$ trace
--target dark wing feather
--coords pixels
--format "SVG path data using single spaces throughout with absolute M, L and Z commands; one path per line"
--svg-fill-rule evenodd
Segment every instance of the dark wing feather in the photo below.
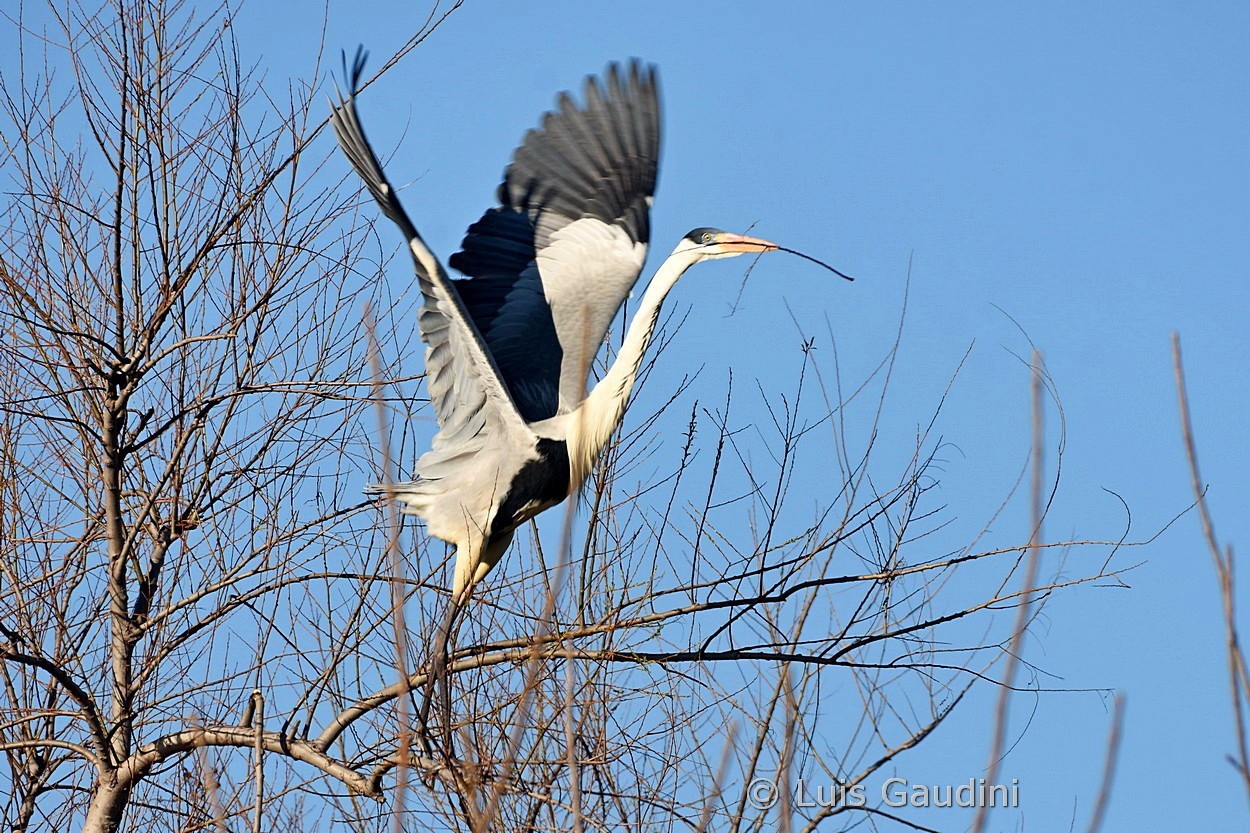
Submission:
M 503 376 L 454 286 L 409 219 L 363 132 L 354 102 L 364 63 L 365 52 L 358 53 L 349 76 L 350 91 L 332 110 L 331 121 L 340 146 L 386 216 L 398 225 L 408 240 L 424 304 L 417 316 L 421 338 L 426 344 L 426 382 L 440 430 L 433 440 L 432 450 L 422 457 L 417 470 L 427 477 L 430 469 L 493 441 L 499 443 L 512 432 L 529 432 L 501 380 Z
M 660 136 L 658 92 L 654 70 L 634 61 L 625 75 L 618 65 L 610 65 L 605 83 L 589 77 L 581 108 L 566 93 L 559 97 L 557 110 L 544 116 L 540 129 L 530 131 L 515 153 L 498 193 L 500 204 L 471 227 L 451 265 L 471 279 L 454 281 L 493 356 L 520 412 L 530 422 L 574 409 L 583 397 L 591 364 L 617 311 L 639 276 L 649 239 L 649 207 L 656 183 Z

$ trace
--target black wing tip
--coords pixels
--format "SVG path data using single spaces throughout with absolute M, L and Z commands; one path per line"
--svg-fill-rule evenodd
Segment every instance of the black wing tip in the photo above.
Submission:
M 557 113 L 587 112 L 617 98 L 631 99 L 636 97 L 655 104 L 658 110 L 659 78 L 659 66 L 636 57 L 623 61 L 610 61 L 602 73 L 588 75 L 583 79 L 582 105 L 578 103 L 577 99 L 569 89 L 557 93 L 553 110 L 545 113 L 542 121 Z
M 553 108 L 540 117 L 538 127 L 527 131 L 513 154 L 496 194 L 500 206 L 532 213 L 546 209 L 571 221 L 585 215 L 626 227 L 633 240 L 648 242 L 646 197 L 653 196 L 657 180 L 662 131 L 657 66 L 636 58 L 609 62 L 602 73 L 585 76 L 580 95 L 566 90 L 556 94 Z
M 360 84 L 369 55 L 368 51 L 362 43 L 357 46 L 349 68 L 346 49 L 341 50 L 342 77 L 347 87 L 346 95 L 339 89 L 337 81 L 333 82 L 339 98 L 339 103 L 335 106 L 335 110 L 348 106 L 355 97 L 359 90 Z
M 657 80 L 659 71 L 658 65 L 636 56 L 623 61 L 612 61 L 607 65 L 606 74 L 610 76 L 617 74 L 627 77 L 639 85 L 650 84 Z
M 345 79 L 349 80 L 351 93 L 354 94 L 359 87 L 359 82 L 370 54 L 363 44 L 358 44 L 349 74 L 345 49 L 342 53 L 343 70 Z
M 344 77 L 349 89 L 345 95 L 339 90 L 340 102 L 331 106 L 330 122 L 340 148 L 381 209 L 384 215 L 396 223 L 409 241 L 420 239 L 413 224 L 407 216 L 383 171 L 381 163 L 366 136 L 356 108 L 356 100 L 369 52 L 362 45 L 357 48 L 349 69 L 345 50 L 342 54 Z
M 658 99 L 659 83 L 659 69 L 657 64 L 648 62 L 638 57 L 632 57 L 626 61 L 614 61 L 609 63 L 603 76 L 608 80 L 608 89 L 618 88 L 622 94 L 629 96 L 631 89 L 636 90 L 645 98 L 654 100 Z
M 346 50 L 341 50 L 342 74 L 344 83 L 348 86 L 346 94 L 339 88 L 337 80 L 332 79 L 338 99 L 337 104 L 331 99 L 331 124 L 341 145 L 348 144 L 353 133 L 360 133 L 359 129 L 352 130 L 352 124 L 357 121 L 355 111 L 355 98 L 359 89 L 359 83 L 369 54 L 362 44 L 357 47 L 349 70 Z

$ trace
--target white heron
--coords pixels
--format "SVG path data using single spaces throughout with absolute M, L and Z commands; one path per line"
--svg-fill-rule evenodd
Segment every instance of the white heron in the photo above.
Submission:
M 633 61 L 627 68 L 610 64 L 605 81 L 588 76 L 580 108 L 566 92 L 515 152 L 498 191 L 498 203 L 469 228 L 461 249 L 448 263 L 467 277 L 451 279 L 408 217 L 361 128 L 355 101 L 366 54 L 361 50 L 353 63 L 348 91 L 331 115 L 340 146 L 381 208 L 406 236 L 423 299 L 418 326 L 426 346 L 426 383 L 439 428 L 430 449 L 416 461 L 416 480 L 372 487 L 405 504 L 405 511 L 424 519 L 428 533 L 456 548 L 452 612 L 501 559 L 517 527 L 578 491 L 623 416 L 665 298 L 686 270 L 701 261 L 780 249 L 770 241 L 699 227 L 682 238 L 646 287 L 611 369 L 587 392 L 588 373 L 610 325 L 642 271 L 650 235 L 649 212 L 656 181 L 660 141 L 660 111 L 655 68 Z

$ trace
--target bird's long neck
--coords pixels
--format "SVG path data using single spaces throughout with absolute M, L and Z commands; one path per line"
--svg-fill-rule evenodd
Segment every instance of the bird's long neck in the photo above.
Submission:
M 662 264 L 650 282 L 627 329 L 625 338 L 610 369 L 573 413 L 568 439 L 573 489 L 578 488 L 589 474 L 600 452 L 621 421 L 637 378 L 642 361 L 653 336 L 663 302 L 680 277 L 698 259 L 689 252 L 678 249 Z

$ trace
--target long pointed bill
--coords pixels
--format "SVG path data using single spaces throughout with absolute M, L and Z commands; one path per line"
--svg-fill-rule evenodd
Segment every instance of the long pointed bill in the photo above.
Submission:
M 762 253 L 779 249 L 778 245 L 766 240 L 726 232 L 717 235 L 714 242 L 724 252 Z

